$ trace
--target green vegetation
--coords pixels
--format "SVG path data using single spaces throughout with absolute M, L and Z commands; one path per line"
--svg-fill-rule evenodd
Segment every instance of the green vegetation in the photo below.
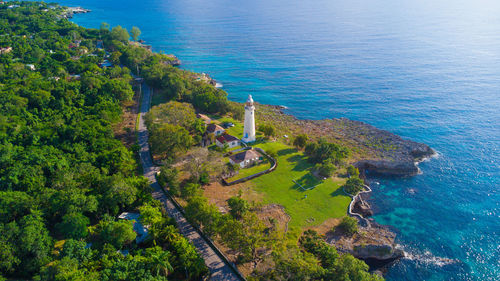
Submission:
M 135 41 L 138 41 L 138 37 L 140 36 L 141 32 L 139 28 L 135 26 L 133 26 L 131 30 L 132 39 Z
M 82 28 L 60 17 L 65 8 L 41 2 L 9 2 L 0 6 L 0 47 L 12 47 L 11 51 L 0 55 L 0 276 L 15 280 L 167 280 L 198 280 L 207 273 L 207 268 L 190 243 L 178 233 L 171 220 L 163 217 L 158 202 L 152 199 L 150 186 L 145 178 L 136 174 L 137 164 L 132 152 L 114 137 L 113 129 L 121 119 L 123 105 L 130 102 L 134 94 L 130 70 L 125 67 L 98 67 L 105 58 L 105 51 L 97 48 L 99 40 L 103 40 L 107 51 L 112 53 L 111 61 L 122 56 L 113 45 L 128 45 L 128 32 L 124 28 L 116 27 L 109 31 L 109 25 L 103 24 L 100 30 Z M 145 220 L 152 222 L 149 239 L 139 245 L 135 243 L 136 233 L 132 230 L 132 222 L 115 219 L 122 211 L 150 210 L 143 214 Z M 9 4 L 17 4 L 21 7 L 6 9 Z
M 237 197 L 232 197 L 228 199 L 228 203 L 230 210 L 231 215 L 235 218 L 237 219 L 241 219 L 245 213 L 249 210 L 249 203 L 245 200 L 239 196 Z
M 300 239 L 300 244 L 304 248 L 318 259 L 323 267 L 322 273 L 324 280 L 337 280 L 341 281 L 360 280 L 371 280 L 369 281 L 384 280 L 380 277 L 367 273 L 368 267 L 364 262 L 356 259 L 350 255 L 339 255 L 334 247 L 329 246 L 316 232 L 308 229 Z
M 270 124 L 263 124 L 258 127 L 259 131 L 263 133 L 266 138 L 269 138 L 276 135 L 276 131 L 275 127 Z
M 207 277 L 207 268 L 192 244 L 178 232 L 172 219 L 165 217 L 158 201 L 152 199 L 150 186 L 145 178 L 136 174 L 137 164 L 131 152 L 114 137 L 112 128 L 120 122 L 124 104 L 130 101 L 133 96 L 131 71 L 144 78 L 155 90 L 156 95 L 170 102 L 154 108 L 147 120 L 151 135 L 152 150 L 164 158 L 175 158 L 188 149 L 190 159 L 181 169 L 190 176 L 181 182 L 179 171 L 169 165 L 161 169 L 160 184 L 166 185 L 184 199 L 186 217 L 213 238 L 238 254 L 237 264 L 248 262 L 268 264 L 267 270 L 255 269 L 251 278 L 262 280 L 375 280 L 364 263 L 347 254 L 337 257 L 333 248 L 322 247 L 320 251 L 301 242 L 300 246 L 282 232 L 274 220 L 264 221 L 259 218 L 257 208 L 239 197 L 228 200 L 230 213 L 223 214 L 203 196 L 200 183 L 207 183 L 213 174 L 222 174 L 227 167 L 218 153 L 202 148 L 192 147 L 203 133 L 201 123 L 193 117 L 194 110 L 221 116 L 228 114 L 238 120 L 242 118 L 242 110 L 228 101 L 225 92 L 197 79 L 197 74 L 172 67 L 174 57 L 153 53 L 137 44 L 129 44 L 130 33 L 124 28 L 103 23 L 99 30 L 81 28 L 61 17 L 64 8 L 39 2 L 22 2 L 18 8 L 0 10 L 0 47 L 12 47 L 12 51 L 0 55 L 0 179 L 0 278 L 46 280 L 198 280 Z M 292 217 L 291 226 L 299 227 L 319 224 L 327 218 L 344 213 L 349 199 L 338 191 L 343 180 L 324 179 L 313 191 L 301 192 L 291 180 L 311 181 L 311 171 L 314 166 L 300 151 L 280 143 L 257 143 L 260 147 L 276 155 L 280 163 L 276 171 L 255 180 L 256 189 L 268 195 L 266 201 L 282 204 Z M 310 159 L 321 158 L 317 163 L 330 159 L 335 165 L 342 165 L 342 147 L 319 143 L 307 150 Z M 132 222 L 115 219 L 123 211 L 139 212 L 141 222 L 148 225 L 148 237 L 138 245 Z M 127 67 L 99 67 L 104 59 Z M 136 41 L 140 33 L 138 29 L 132 29 L 132 37 Z M 242 127 L 233 128 L 238 136 Z
M 344 182 L 344 180 L 334 180 L 331 178 L 318 182 L 309 180 L 312 176 L 310 174 L 314 165 L 309 162 L 303 153 L 294 148 L 278 142 L 269 142 L 256 145 L 266 151 L 274 149 L 277 150 L 277 157 L 278 165 L 275 171 L 252 180 L 255 186 L 255 189 L 265 194 L 264 203 L 276 203 L 285 207 L 286 211 L 291 217 L 290 226 L 303 228 L 302 227 L 318 225 L 329 218 L 336 217 L 342 217 L 345 213 L 350 202 L 350 198 L 343 193 L 340 187 Z M 316 186 L 313 190 L 304 191 L 297 186 L 292 180 L 310 182 Z
M 349 165 L 347 168 L 347 174 L 351 177 L 359 177 L 360 173 L 358 169 L 352 165 Z
M 218 120 L 221 124 L 226 123 L 233 123 L 234 125 L 235 126 L 226 129 L 226 132 L 231 135 L 232 135 L 241 139 L 243 136 L 244 127 L 242 123 L 232 118 L 228 117 L 223 117 Z
M 364 183 L 362 179 L 361 179 L 357 176 L 353 176 L 349 178 L 343 186 L 343 187 L 345 191 L 346 192 L 352 195 L 356 195 L 358 192 L 362 191 L 364 187 Z
M 358 224 L 357 226 L 358 221 L 354 218 L 352 217 L 346 216 L 344 217 L 343 217 L 341 222 L 336 228 L 340 229 L 341 231 L 350 236 L 358 232 Z
M 293 142 L 293 145 L 298 148 L 301 149 L 305 148 L 306 145 L 309 138 L 308 136 L 304 134 L 301 134 L 296 136 Z
M 238 174 L 230 178 L 226 179 L 226 181 L 231 182 L 239 179 L 244 178 L 249 176 L 266 170 L 270 168 L 271 167 L 271 163 L 269 161 L 265 160 L 263 162 L 247 168 L 243 168 L 238 170 Z

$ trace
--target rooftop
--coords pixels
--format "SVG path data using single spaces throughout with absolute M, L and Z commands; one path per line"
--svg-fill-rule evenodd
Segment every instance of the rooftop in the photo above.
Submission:
M 207 132 L 212 133 L 216 131 L 225 131 L 223 130 L 225 129 L 220 126 L 216 124 L 209 124 L 207 127 Z
M 246 150 L 242 152 L 232 155 L 229 157 L 232 161 L 236 163 L 240 163 L 246 160 L 250 160 L 255 159 L 260 157 L 260 154 L 254 150 L 252 149 L 248 150 Z
M 217 138 L 218 141 L 222 143 L 235 141 L 239 141 L 239 139 L 233 136 L 228 134 L 223 134 L 225 135 L 222 135 L 218 137 Z

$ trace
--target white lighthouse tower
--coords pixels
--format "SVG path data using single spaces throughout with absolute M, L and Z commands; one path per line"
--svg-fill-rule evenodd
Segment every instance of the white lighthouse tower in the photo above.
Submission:
M 252 96 L 250 94 L 245 105 L 245 112 L 244 129 L 242 141 L 246 143 L 253 142 L 256 140 L 255 127 L 255 119 L 254 114 L 255 108 L 253 102 Z

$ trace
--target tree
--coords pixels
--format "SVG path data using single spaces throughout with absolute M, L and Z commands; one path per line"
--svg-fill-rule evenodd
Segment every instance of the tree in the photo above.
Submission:
M 357 219 L 353 218 L 354 217 L 345 216 L 337 227 L 346 234 L 350 236 L 358 232 L 358 223 Z
M 309 158 L 310 161 L 314 163 L 321 163 L 329 158 L 335 165 L 339 165 L 343 160 L 349 156 L 349 150 L 346 148 L 337 144 L 328 142 L 321 138 L 318 142 L 314 142 L 310 143 L 305 146 L 305 153 Z
M 381 281 L 385 279 L 375 274 L 371 274 L 368 272 L 369 266 L 363 261 L 356 258 L 350 254 L 343 254 L 338 260 L 335 268 L 328 273 L 325 279 L 328 280 L 351 281 L 351 280 L 372 281 Z
M 186 217 L 188 217 L 191 221 L 200 226 L 203 227 L 203 231 L 209 236 L 215 234 L 219 228 L 219 223 L 221 218 L 221 214 L 216 206 L 208 202 L 207 198 L 199 196 L 195 196 L 188 200 L 188 204 L 185 209 Z
M 103 31 L 109 31 L 109 29 L 110 25 L 108 23 L 104 22 L 102 22 L 100 26 L 100 30 Z
M 192 138 L 187 130 L 181 126 L 168 124 L 163 124 L 154 126 L 151 129 L 150 141 L 152 148 L 152 152 L 156 154 L 163 155 L 174 158 L 177 153 L 185 151 L 192 145 Z
M 267 138 L 268 138 L 275 135 L 276 134 L 276 130 L 275 130 L 274 126 L 273 126 L 269 124 L 264 124 L 260 126 L 259 129 L 266 137 Z
M 198 196 L 202 194 L 200 187 L 200 185 L 196 183 L 186 183 L 181 190 L 181 194 L 182 198 L 187 199 L 192 198 L 190 197 Z
M 299 134 L 301 135 L 297 135 L 294 140 L 293 143 L 294 146 L 300 149 L 303 149 L 306 145 L 309 138 L 306 134 Z
M 159 184 L 165 187 L 167 187 L 170 192 L 175 196 L 181 195 L 180 194 L 179 185 L 180 185 L 179 181 L 178 174 L 179 173 L 177 169 L 168 165 L 165 165 L 160 168 L 160 172 L 158 176 L 157 177 Z
M 350 178 L 351 177 L 359 177 L 360 172 L 359 171 L 357 168 L 352 165 L 349 165 L 347 168 L 347 172 Z
M 57 224 L 56 227 L 61 234 L 66 238 L 70 238 L 77 239 L 85 238 L 88 234 L 87 227 L 90 223 L 90 221 L 87 217 L 80 213 L 69 213 L 64 215 L 61 223 Z
M 319 164 L 317 164 L 315 168 L 316 168 L 321 176 L 325 177 L 329 177 L 333 175 L 337 168 L 332 162 L 329 158 L 328 160 L 323 161 L 323 163 Z
M 97 227 L 97 231 L 98 238 L 97 242 L 101 244 L 109 243 L 115 247 L 115 248 L 120 249 L 125 245 L 130 243 L 136 238 L 136 234 L 133 229 L 133 221 L 120 220 L 122 221 L 101 221 Z
M 363 190 L 364 186 L 364 184 L 363 180 L 358 177 L 352 176 L 354 177 L 350 177 L 343 186 L 343 187 L 345 191 L 346 192 L 352 195 L 355 195 L 362 190 Z
M 166 276 L 171 272 L 174 270 L 172 266 L 169 261 L 171 254 L 167 251 L 163 251 L 160 247 L 156 246 L 156 247 L 146 249 L 146 258 L 148 258 L 152 268 L 151 268 L 155 273 L 156 276 Z
M 84 263 L 88 261 L 91 261 L 93 257 L 93 252 L 91 248 L 87 247 L 87 243 L 85 241 L 81 241 L 72 239 L 67 239 L 64 244 L 61 253 L 60 251 L 60 255 L 63 259 L 63 257 L 67 257 L 78 260 L 80 263 Z
M 131 30 L 132 37 L 134 41 L 138 41 L 138 37 L 140 36 L 141 32 L 139 28 L 135 26 L 133 26 Z
M 127 30 L 119 25 L 114 27 L 113 27 L 111 31 L 111 37 L 114 41 L 115 40 L 122 42 L 128 42 L 130 35 Z
M 7 223 L 14 220 L 18 219 L 30 213 L 30 208 L 33 208 L 35 203 L 32 197 L 27 194 L 27 193 L 19 191 L 0 191 L 0 222 Z
M 230 210 L 231 215 L 235 218 L 239 219 L 249 210 L 249 206 L 248 202 L 240 197 L 232 197 L 228 199 L 228 203 Z
M 40 214 L 37 213 L 29 215 L 22 218 L 20 222 L 18 237 L 16 240 L 18 257 L 20 258 L 19 273 L 23 273 L 24 276 L 29 276 L 39 270 L 41 266 L 47 263 L 50 259 L 50 251 L 52 247 L 52 240 Z

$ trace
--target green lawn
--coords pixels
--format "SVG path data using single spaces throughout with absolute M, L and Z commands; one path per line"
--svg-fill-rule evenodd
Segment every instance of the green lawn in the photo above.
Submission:
M 313 177 L 310 173 L 310 169 L 313 165 L 308 162 L 302 152 L 298 151 L 294 148 L 278 142 L 269 142 L 254 145 L 265 150 L 270 148 L 276 150 L 278 154 L 277 159 L 278 165 L 276 170 L 252 180 L 256 190 L 265 194 L 264 199 L 264 203 L 276 203 L 284 206 L 291 219 L 289 226 L 303 228 L 303 227 L 319 225 L 329 218 L 335 218 L 345 216 L 350 201 L 350 197 L 345 195 L 340 187 L 345 181 L 344 179 L 335 181 L 331 178 L 324 180 L 320 180 Z M 302 181 L 309 187 L 309 184 L 318 186 L 311 190 L 303 191 L 291 180 Z
M 236 126 L 225 129 L 227 133 L 241 139 L 243 136 L 244 127 L 243 123 L 239 121 L 229 117 L 222 117 L 224 118 L 216 119 L 222 124 L 228 122 L 232 123 Z M 258 138 L 263 136 L 261 132 L 257 131 L 256 133 L 256 137 Z
M 239 173 L 233 177 L 226 179 L 227 182 L 235 181 L 236 180 L 255 174 L 259 172 L 264 171 L 270 168 L 271 166 L 270 161 L 266 160 L 261 163 L 257 165 L 247 168 L 241 169 L 237 172 Z
M 308 190 L 313 188 L 323 182 L 321 180 L 314 176 L 310 173 L 308 173 L 297 179 L 294 179 L 296 183 L 300 184 L 304 189 Z

